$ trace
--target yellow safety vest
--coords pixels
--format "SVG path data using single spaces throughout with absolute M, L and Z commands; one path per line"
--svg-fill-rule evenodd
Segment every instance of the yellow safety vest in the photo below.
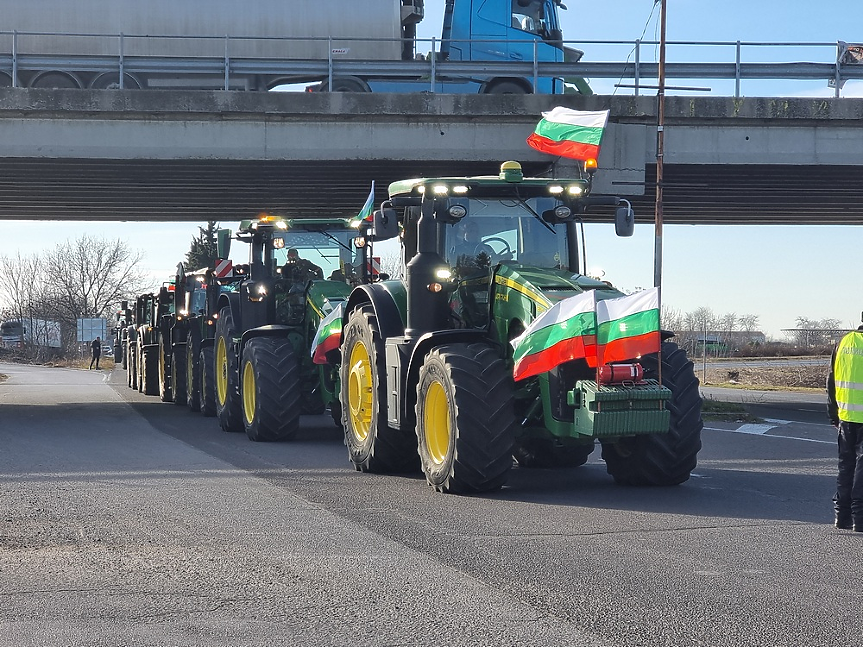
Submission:
M 838 345 L 833 368 L 834 372 L 835 390 L 839 419 L 846 422 L 863 423 L 863 332 L 853 331 L 845 336 Z

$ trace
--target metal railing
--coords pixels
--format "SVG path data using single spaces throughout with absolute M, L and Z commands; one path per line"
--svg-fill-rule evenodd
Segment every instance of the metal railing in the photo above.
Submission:
M 657 87 L 644 81 L 658 79 L 657 41 L 597 40 L 566 41 L 564 45 L 586 51 L 586 60 L 575 62 L 548 62 L 539 60 L 535 41 L 531 60 L 469 61 L 444 60 L 440 57 L 441 39 L 417 39 L 418 48 L 428 46 L 428 53 L 410 61 L 343 58 L 346 44 L 401 48 L 401 40 L 385 39 L 281 38 L 234 36 L 162 36 L 127 34 L 80 34 L 37 32 L 0 31 L 0 73 L 8 74 L 12 87 L 18 86 L 20 73 L 50 70 L 68 73 L 117 73 L 121 89 L 127 75 L 216 76 L 223 80 L 223 89 L 230 89 L 232 79 L 259 76 L 275 78 L 326 80 L 331 88 L 334 77 L 345 76 L 382 80 L 427 79 L 429 91 L 434 93 L 437 83 L 452 79 L 477 79 L 504 76 L 532 79 L 535 88 L 540 78 L 616 79 L 615 87 L 630 88 L 634 94 Z M 842 63 L 843 42 L 669 41 L 667 45 L 666 79 L 733 81 L 735 98 L 740 96 L 744 81 L 825 81 L 839 98 L 844 82 L 863 80 L 863 64 Z M 325 54 L 319 58 L 292 58 L 285 55 L 259 55 L 261 51 L 287 51 L 312 45 Z M 58 43 L 79 41 L 85 45 L 73 54 L 51 53 Z M 787 60 L 803 51 L 817 52 L 813 60 Z M 602 51 L 612 51 L 618 60 L 594 61 Z M 670 87 L 675 90 L 714 93 L 711 88 Z M 196 49 L 200 52 L 163 55 L 151 52 Z M 470 45 L 501 43 L 493 40 L 475 40 Z M 723 54 L 712 61 L 709 56 L 718 50 Z M 452 41 L 448 45 L 467 45 L 467 41 Z M 100 50 L 96 53 L 82 51 L 88 47 Z M 26 51 L 22 51 L 21 40 L 26 39 Z M 40 51 L 38 43 L 47 43 Z M 753 52 L 770 55 L 753 56 Z

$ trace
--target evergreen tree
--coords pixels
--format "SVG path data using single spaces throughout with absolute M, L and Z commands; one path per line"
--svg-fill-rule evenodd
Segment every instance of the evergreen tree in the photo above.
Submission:
M 215 221 L 208 221 L 206 228 L 199 227 L 199 236 L 193 237 L 190 248 L 186 255 L 186 267 L 187 271 L 193 271 L 202 268 L 212 266 L 218 257 L 217 252 L 217 227 Z

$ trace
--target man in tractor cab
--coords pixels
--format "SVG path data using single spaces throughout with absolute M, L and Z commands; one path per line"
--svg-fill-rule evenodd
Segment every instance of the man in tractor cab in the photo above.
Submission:
M 289 248 L 287 255 L 287 260 L 281 271 L 284 277 L 304 285 L 308 280 L 323 279 L 323 272 L 321 268 L 310 261 L 300 257 L 297 248 Z
M 451 256 L 457 266 L 488 267 L 491 263 L 494 252 L 490 245 L 482 242 L 478 224 L 474 221 L 469 221 L 461 225 L 462 229 Z

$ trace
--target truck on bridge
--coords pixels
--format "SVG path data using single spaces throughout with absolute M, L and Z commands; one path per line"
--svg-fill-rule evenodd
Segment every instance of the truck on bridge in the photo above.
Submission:
M 428 62 L 514 63 L 578 61 L 582 52 L 564 47 L 559 15 L 563 0 L 446 0 L 438 51 L 418 52 L 425 46 L 417 37 L 417 24 L 425 18 L 424 0 L 334 0 L 311 4 L 304 0 L 256 0 L 250 4 L 225 0 L 147 0 L 90 0 L 73 4 L 63 0 L 11 3 L 4 12 L 3 30 L 0 34 L 0 86 L 51 88 L 186 88 L 268 90 L 280 85 L 312 83 L 315 91 L 429 92 Z M 563 93 L 564 80 L 484 70 L 479 65 L 474 73 L 460 77 L 436 78 L 433 91 L 455 93 Z M 356 73 L 332 72 L 343 62 L 362 62 Z M 582 93 L 589 93 L 589 87 L 579 79 L 574 81 Z

